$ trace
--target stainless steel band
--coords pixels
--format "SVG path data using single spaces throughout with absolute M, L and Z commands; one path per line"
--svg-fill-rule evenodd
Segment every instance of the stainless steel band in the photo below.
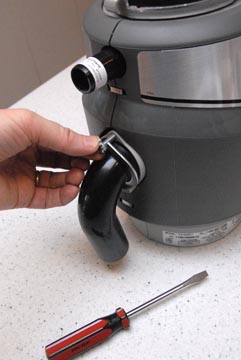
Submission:
M 141 97 L 144 102 L 170 106 L 195 107 L 241 107 L 241 36 L 232 39 L 217 43 L 189 48 L 184 48 L 171 50 L 141 51 L 138 55 L 138 65 Z

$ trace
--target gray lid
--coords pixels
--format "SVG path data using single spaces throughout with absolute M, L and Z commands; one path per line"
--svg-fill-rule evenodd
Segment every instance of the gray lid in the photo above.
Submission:
M 133 19 L 162 19 L 186 17 L 211 12 L 229 5 L 235 2 L 235 0 L 104 0 L 103 9 L 105 13 L 109 15 L 114 17 L 119 16 L 128 18 Z

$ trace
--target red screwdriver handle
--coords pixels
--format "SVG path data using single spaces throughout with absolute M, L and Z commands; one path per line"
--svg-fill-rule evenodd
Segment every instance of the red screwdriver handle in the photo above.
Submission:
M 48 360 L 68 360 L 96 345 L 102 342 L 118 331 L 125 328 L 129 328 L 129 320 L 126 313 L 123 308 L 118 308 L 115 313 L 98 319 L 75 331 L 48 345 L 47 345 L 45 349 Z

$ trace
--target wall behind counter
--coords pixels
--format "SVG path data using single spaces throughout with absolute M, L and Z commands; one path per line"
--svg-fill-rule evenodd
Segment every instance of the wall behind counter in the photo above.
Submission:
M 9 106 L 27 94 L 79 58 L 84 54 L 84 42 L 82 30 L 82 15 L 93 0 L 0 0 L 0 108 Z

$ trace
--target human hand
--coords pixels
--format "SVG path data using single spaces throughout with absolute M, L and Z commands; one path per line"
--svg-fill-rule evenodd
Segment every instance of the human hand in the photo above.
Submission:
M 0 210 L 18 208 L 47 208 L 64 205 L 73 200 L 77 195 L 79 191 L 79 186 L 89 165 L 88 159 L 95 159 L 99 143 L 99 138 L 96 136 L 87 136 L 81 135 L 52 121 L 48 120 L 33 112 L 26 110 L 5 109 L 0 111 Z M 57 168 L 66 169 L 67 171 L 58 172 L 46 171 L 36 172 L 36 166 L 51 168 Z M 39 174 L 38 183 L 36 183 L 36 174 Z

